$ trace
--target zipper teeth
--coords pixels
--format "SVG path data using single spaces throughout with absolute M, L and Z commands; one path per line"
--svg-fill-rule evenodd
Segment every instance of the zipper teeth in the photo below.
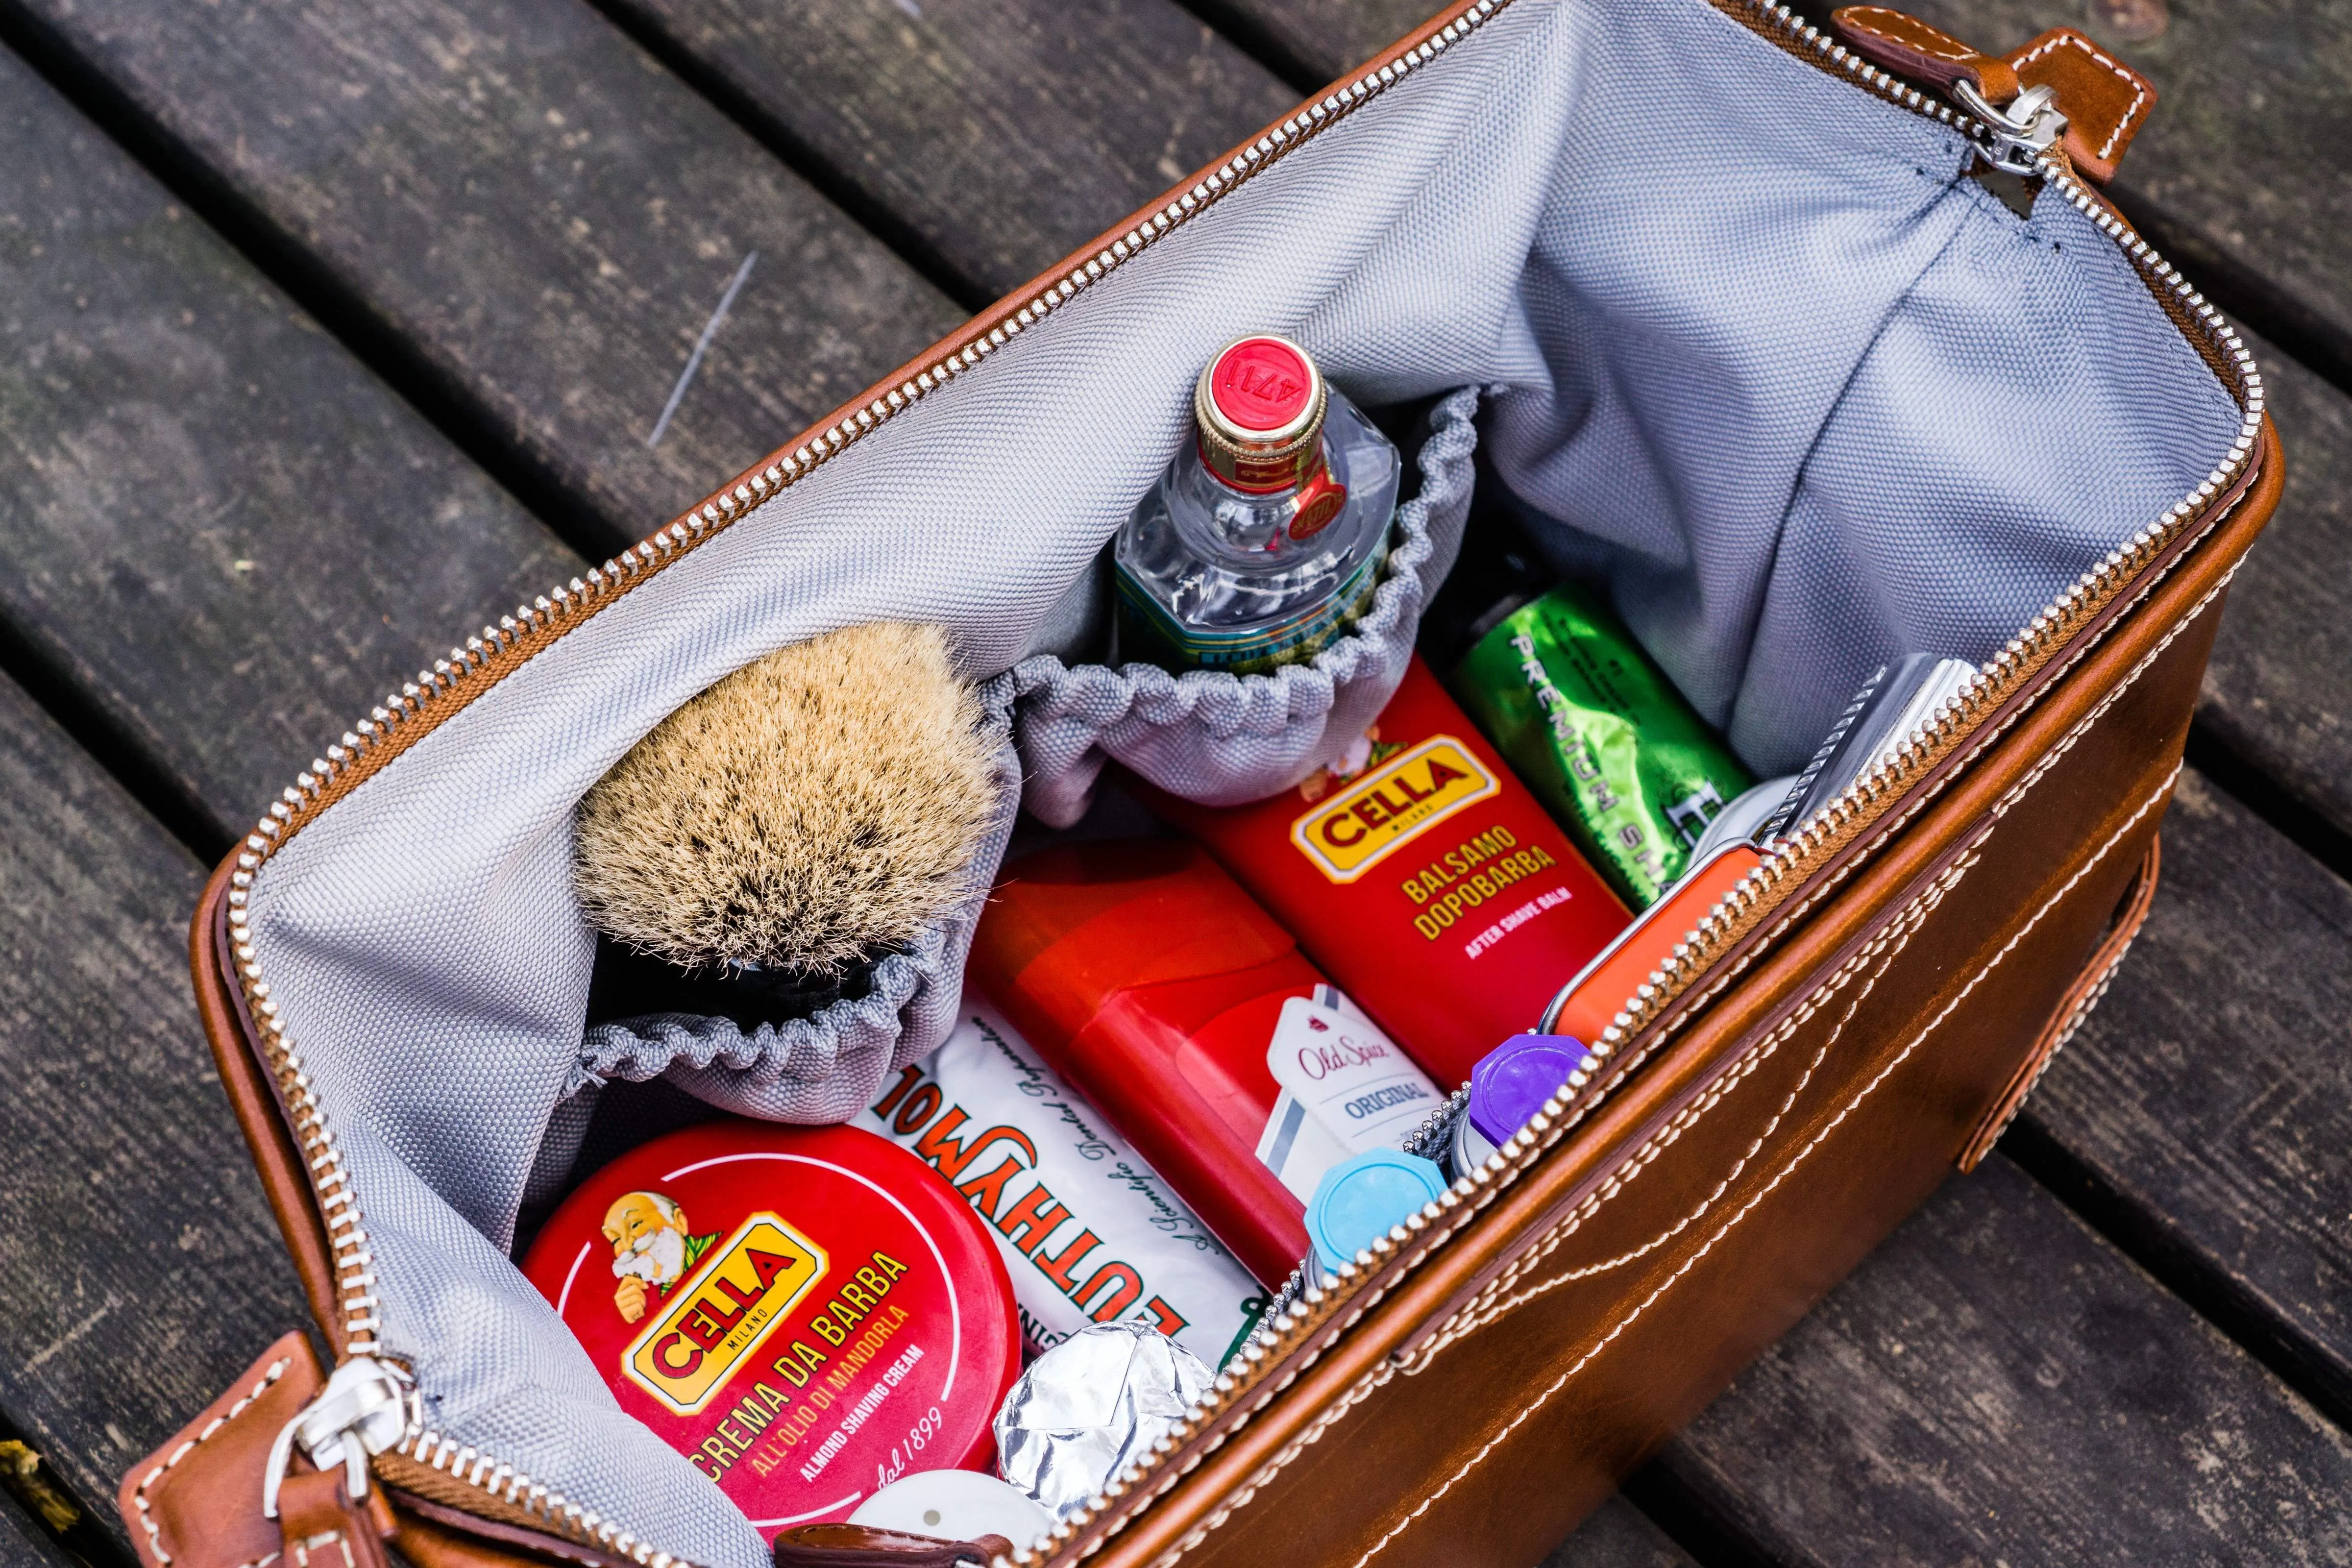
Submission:
M 891 389 L 718 492 L 645 541 L 503 616 L 388 695 L 282 792 L 241 845 L 231 878 L 228 914 L 238 975 L 305 1154 L 334 1253 L 341 1296 L 344 1354 L 383 1354 L 376 1336 L 382 1323 L 366 1233 L 334 1135 L 256 958 L 247 902 L 255 874 L 299 831 L 463 705 L 615 598 L 762 505 L 922 398 L 976 369 L 996 351 L 1284 156 L 1468 36 L 1511 0 L 1478 0 L 1417 47 L 1299 110 L 1091 257 Z M 688 1560 L 663 1552 L 503 1461 L 424 1426 L 420 1399 L 393 1451 L 523 1511 L 562 1536 L 653 1568 L 695 1568 Z
M 2259 438 L 2265 399 L 2259 372 L 2238 333 L 2174 268 L 2099 202 L 2061 157 L 2040 158 L 2042 176 L 2122 249 L 2164 299 L 2177 302 L 2221 349 L 2235 375 L 2242 426 L 2227 455 L 2191 492 L 2078 577 L 1965 684 L 1898 743 L 1894 760 L 1874 768 L 1764 853 L 1764 859 L 1723 897 L 1638 988 L 1555 1095 L 1478 1170 L 1462 1175 L 1444 1193 L 1339 1269 L 1330 1287 L 1286 1288 L 1235 1360 L 1246 1363 L 1241 1375 L 1221 1371 L 1206 1397 L 1144 1458 L 1033 1549 L 1014 1552 L 1014 1564 L 1041 1563 L 1102 1521 L 1105 1538 L 1175 1483 L 1202 1456 L 1171 1474 L 1161 1461 L 1179 1453 L 1254 1385 L 1255 1371 L 1303 1349 L 1349 1304 L 1358 1284 L 1400 1258 L 1409 1270 L 1459 1227 L 1452 1222 L 1465 1204 L 1484 1207 L 1600 1104 L 1631 1068 L 1596 1085 L 1603 1068 L 1634 1036 L 1653 1026 L 1698 976 L 1772 911 L 1774 889 L 1795 884 L 1828 862 L 2022 686 L 2242 471 Z M 1980 145 L 1992 129 L 1882 71 L 1774 0 L 1714 0 L 1789 52 L 1819 57 L 1877 96 L 1958 129 Z M 1444 1117 L 1441 1110 L 1415 1132 L 1423 1137 Z M 1110 1510 L 1129 1496 L 1135 1500 L 1115 1518 Z
M 646 541 L 504 616 L 389 695 L 285 789 L 242 845 L 231 879 L 228 916 L 240 980 L 305 1156 L 335 1258 L 347 1354 L 382 1354 L 372 1251 L 338 1144 L 255 956 L 247 906 L 253 876 L 293 835 L 476 695 L 621 595 L 742 518 L 916 403 L 975 368 L 1011 340 L 1276 162 L 1474 32 L 1513 0 L 1478 0 L 1416 47 L 1301 109 L 1104 248 L 893 388 L 719 491 Z M 1423 1234 L 1466 1203 L 1483 1206 L 1595 1107 L 1622 1077 L 1591 1088 L 1612 1058 L 1769 910 L 1771 890 L 1820 867 L 2013 692 L 2242 471 L 2256 443 L 2264 404 L 2261 376 L 2238 334 L 2168 263 L 2105 209 L 2061 160 L 2044 156 L 2042 174 L 2219 343 L 2237 374 L 2243 419 L 2231 451 L 2195 490 L 2076 580 L 1898 747 L 1895 761 L 1872 771 L 1765 854 L 1642 984 L 1556 1095 L 1478 1171 L 1468 1173 L 1356 1260 L 1342 1263 L 1331 1286 L 1286 1289 L 1248 1341 L 1184 1422 L 1035 1546 L 1015 1551 L 1015 1564 L 1043 1562 L 1153 1479 L 1158 1482 L 1129 1512 L 1174 1484 L 1153 1472 L 1252 1386 L 1256 1370 L 1295 1350 L 1328 1321 L 1357 1283 L 1419 1243 L 1409 1267 L 1428 1251 Z M 419 1399 L 394 1451 L 534 1517 L 557 1534 L 652 1568 L 693 1568 L 488 1454 L 424 1426 Z M 1867 91 L 1982 141 L 1990 129 L 1872 65 L 1773 0 L 1711 0 L 1782 47 L 1842 71 Z

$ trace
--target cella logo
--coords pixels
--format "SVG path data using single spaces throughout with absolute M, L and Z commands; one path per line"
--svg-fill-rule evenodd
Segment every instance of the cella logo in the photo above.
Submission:
M 677 1415 L 698 1414 L 718 1393 L 730 1374 L 824 1276 L 829 1265 L 824 1251 L 776 1214 L 754 1213 L 676 1293 L 674 1303 L 624 1352 L 623 1365 L 627 1377 Z
M 1461 741 L 1442 734 L 1406 750 L 1294 821 L 1291 841 L 1331 882 L 1348 884 L 1433 825 L 1497 791 L 1497 783 Z

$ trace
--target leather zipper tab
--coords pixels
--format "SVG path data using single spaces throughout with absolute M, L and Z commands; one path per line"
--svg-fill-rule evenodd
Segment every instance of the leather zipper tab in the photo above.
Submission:
M 2102 186 L 2112 179 L 2130 141 L 2145 124 L 2158 95 L 2147 79 L 2074 29 L 2062 26 L 2050 29 L 2008 58 L 2027 89 L 2043 86 L 2053 90 L 2067 116 L 2063 146 L 2076 171 Z
M 2018 97 L 2023 86 L 2010 61 L 1985 53 L 1907 14 L 1882 6 L 1857 5 L 1840 8 L 1832 15 L 1832 25 L 1849 45 L 1878 65 L 1899 75 L 1927 82 L 1948 92 L 1963 81 L 1985 100 L 1997 107 L 2008 105 Z
M 283 1568 L 391 1568 L 377 1523 L 366 1507 L 351 1498 L 342 1471 L 329 1469 L 288 1477 L 278 1490 Z
M 772 1549 L 775 1568 L 956 1568 L 960 1564 L 987 1564 L 1013 1555 L 1014 1544 L 1001 1535 L 982 1535 L 969 1541 L 952 1541 L 876 1527 L 849 1524 L 822 1524 L 784 1531 L 775 1539 Z
M 2035 174 L 2042 154 L 2060 148 L 2074 170 L 2102 185 L 2112 178 L 2122 155 L 2153 108 L 2157 95 L 2149 81 L 2073 27 L 2053 27 L 2008 57 L 1990 55 L 1915 17 L 1891 8 L 1867 5 L 1841 7 L 1831 17 L 1835 30 L 1854 51 L 1893 73 L 1932 85 L 1981 124 L 1984 156 L 1993 167 L 2021 174 Z

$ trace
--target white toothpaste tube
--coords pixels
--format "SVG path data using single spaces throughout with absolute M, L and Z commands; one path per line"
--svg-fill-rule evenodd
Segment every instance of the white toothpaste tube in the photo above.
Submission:
M 1266 1293 L 1125 1141 L 1056 1075 L 982 994 L 967 989 L 958 1024 L 936 1053 L 897 1074 L 877 1102 L 852 1120 L 907 1148 L 940 1171 L 986 1219 L 1012 1278 L 1024 1336 L 1042 1352 L 1092 1323 L 1131 1320 L 1153 1324 L 1213 1369 L 1241 1343 L 1267 1303 Z

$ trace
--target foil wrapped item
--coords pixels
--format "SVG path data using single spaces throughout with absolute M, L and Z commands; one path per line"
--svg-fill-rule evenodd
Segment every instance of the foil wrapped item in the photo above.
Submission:
M 993 1423 L 1002 1476 L 1051 1512 L 1057 1522 L 1076 1511 L 1130 1464 L 1138 1461 L 1203 1397 L 1214 1375 L 1202 1362 L 1146 1322 L 1120 1321 L 1091 1326 L 1052 1347 L 1029 1365 L 1003 1405 Z

